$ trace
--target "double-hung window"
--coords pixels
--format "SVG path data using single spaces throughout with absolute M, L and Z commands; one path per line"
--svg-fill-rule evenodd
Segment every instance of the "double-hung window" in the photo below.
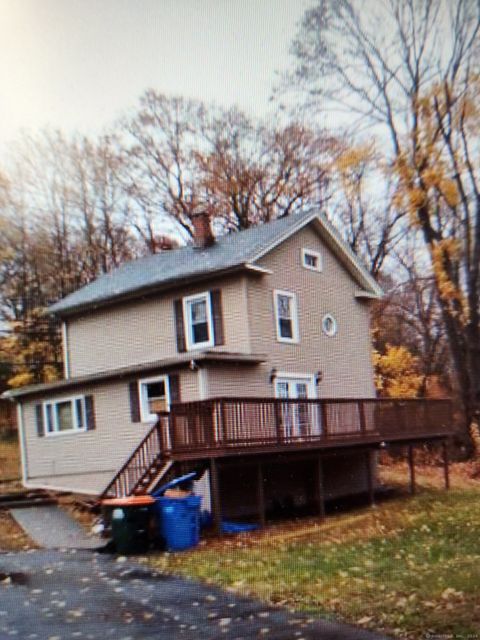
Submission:
M 51 434 L 86 430 L 87 426 L 86 408 L 84 395 L 76 397 L 43 403 L 43 415 L 46 435 Z
M 209 347 L 214 346 L 214 335 L 210 292 L 207 292 L 183 298 L 183 307 L 186 332 L 186 342 L 187 350 Z
M 277 340 L 281 342 L 291 343 L 295 343 L 299 341 L 299 335 L 296 297 L 294 293 L 284 291 L 274 290 L 274 304 Z
M 167 411 L 170 403 L 168 377 L 166 376 L 160 376 L 158 377 L 139 380 L 140 416 L 142 422 L 155 422 L 158 418 L 157 413 L 163 411 Z

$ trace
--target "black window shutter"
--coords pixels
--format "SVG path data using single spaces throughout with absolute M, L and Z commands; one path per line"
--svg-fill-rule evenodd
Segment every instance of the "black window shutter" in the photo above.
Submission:
M 180 376 L 177 374 L 169 375 L 169 385 L 170 403 L 172 404 L 181 402 L 180 387 Z
M 96 426 L 95 414 L 94 403 L 94 398 L 91 394 L 85 397 L 86 422 L 86 427 L 87 431 L 95 430 Z
M 177 348 L 178 352 L 186 352 L 185 331 L 183 313 L 183 306 L 182 299 L 175 299 L 174 302 L 174 309 L 176 332 Z
M 43 409 L 42 404 L 36 404 L 35 407 L 35 413 L 36 425 L 37 433 L 38 437 L 42 437 L 46 434 L 45 433 L 43 414 Z
M 214 345 L 221 345 L 225 344 L 224 335 L 223 318 L 222 309 L 221 290 L 217 289 L 210 292 L 213 321 L 214 329 Z
M 141 421 L 140 411 L 139 388 L 137 381 L 133 381 L 129 383 L 130 410 L 131 414 L 131 421 L 136 423 Z

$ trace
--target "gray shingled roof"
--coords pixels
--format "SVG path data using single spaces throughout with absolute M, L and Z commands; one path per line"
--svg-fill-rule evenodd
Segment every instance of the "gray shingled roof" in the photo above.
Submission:
M 51 306 L 48 311 L 61 315 L 71 313 L 85 308 L 98 306 L 114 300 L 142 294 L 148 291 L 165 288 L 181 282 L 235 269 L 252 263 L 282 240 L 314 219 L 320 220 L 323 231 L 341 252 L 348 262 L 347 269 L 353 265 L 355 273 L 373 289 L 382 292 L 365 269 L 325 218 L 317 213 L 310 211 L 292 215 L 249 229 L 219 237 L 215 243 L 206 249 L 191 246 L 187 246 L 128 262 L 112 272 L 104 275 Z
M 214 245 L 206 249 L 188 246 L 152 255 L 126 263 L 110 273 L 101 276 L 91 283 L 72 293 L 50 307 L 49 312 L 60 314 L 90 305 L 97 305 L 116 298 L 121 298 L 139 291 L 161 287 L 181 281 L 238 267 L 249 262 L 296 227 L 300 226 L 315 215 L 310 212 L 290 216 L 236 233 L 232 233 L 218 238 Z

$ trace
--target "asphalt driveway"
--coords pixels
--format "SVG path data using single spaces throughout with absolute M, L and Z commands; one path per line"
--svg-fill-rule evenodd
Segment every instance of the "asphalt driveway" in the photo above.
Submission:
M 196 640 L 223 638 L 227 640 L 259 638 L 277 640 L 310 640 L 314 639 L 377 640 L 382 637 L 351 627 L 325 622 L 263 605 L 257 601 L 244 598 L 189 580 L 164 576 L 132 561 L 87 551 L 62 551 L 42 550 L 22 553 L 0 555 L 0 639 L 17 638 L 23 640 L 65 640 L 75 638 L 97 640 L 173 640 L 177 638 Z

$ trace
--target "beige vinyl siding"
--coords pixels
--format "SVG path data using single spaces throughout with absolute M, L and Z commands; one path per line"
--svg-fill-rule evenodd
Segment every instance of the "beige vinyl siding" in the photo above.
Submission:
M 360 288 L 311 227 L 307 227 L 300 231 L 261 259 L 257 264 L 274 272 L 259 279 L 250 279 L 248 283 L 248 303 L 252 352 L 267 353 L 270 368 L 275 367 L 279 372 L 298 373 L 323 372 L 323 380 L 317 387 L 317 397 L 375 397 L 371 357 L 371 345 L 368 303 L 356 299 L 354 294 Z M 296 293 L 299 324 L 299 344 L 279 343 L 276 334 L 273 293 L 277 289 Z M 323 268 L 320 273 L 302 267 L 301 257 L 303 247 L 319 252 L 322 256 Z M 321 326 L 322 319 L 328 312 L 337 319 L 338 331 L 334 337 L 324 336 Z M 262 385 L 273 393 L 273 387 L 266 386 Z
M 209 397 L 227 397 L 231 396 L 242 397 L 268 397 L 272 396 L 274 386 L 269 383 L 271 365 L 267 363 L 253 366 L 209 366 L 207 370 L 206 383 Z
M 31 400 L 23 402 L 23 416 L 28 470 L 27 483 L 69 489 L 73 491 L 100 492 L 152 426 L 151 424 L 131 423 L 129 387 L 129 380 L 124 380 L 79 388 L 74 391 L 51 395 L 40 399 Z M 91 431 L 53 435 L 37 436 L 35 413 L 35 405 L 40 402 L 50 400 L 60 400 L 75 395 L 94 395 L 96 429 Z M 198 377 L 196 372 L 186 370 L 179 372 L 182 401 L 198 400 Z
M 174 312 L 174 299 L 219 288 L 222 293 L 222 304 L 225 344 L 212 348 L 219 351 L 250 353 L 250 341 L 248 323 L 245 311 L 247 304 L 246 279 L 242 276 L 236 276 L 197 285 L 147 299 L 128 302 L 91 312 L 86 315 L 68 320 L 68 345 L 70 361 L 70 375 L 73 377 L 175 357 L 178 353 L 177 348 Z

